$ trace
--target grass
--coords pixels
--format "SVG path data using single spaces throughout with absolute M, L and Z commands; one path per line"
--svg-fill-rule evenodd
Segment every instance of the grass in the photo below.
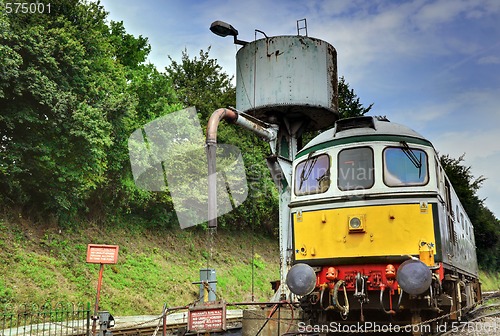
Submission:
M 198 299 L 199 287 L 191 283 L 199 280 L 199 269 L 208 267 L 216 269 L 217 279 L 217 296 L 229 302 L 238 302 L 250 300 L 252 296 L 252 265 L 253 261 L 254 296 L 257 301 L 267 301 L 273 293 L 269 281 L 279 279 L 279 256 L 277 239 L 258 235 L 251 232 L 228 232 L 220 230 L 214 237 L 214 244 L 211 249 L 207 245 L 207 233 L 201 229 L 193 228 L 185 230 L 176 229 L 148 230 L 133 224 L 121 223 L 104 227 L 89 223 L 82 224 L 82 229 L 61 228 L 56 225 L 38 224 L 26 219 L 4 216 L 0 221 L 0 275 L 0 304 L 14 304 L 33 303 L 39 305 L 49 302 L 95 303 L 99 265 L 86 263 L 86 251 L 88 243 L 119 245 L 118 263 L 114 265 L 105 265 L 100 304 L 101 308 L 110 311 L 114 316 L 159 314 L 165 302 L 169 307 L 186 305 Z M 252 243 L 256 252 L 252 259 Z
M 481 283 L 481 287 L 482 291 L 495 291 L 500 290 L 500 273 L 493 273 L 481 271 L 480 270 L 479 275 Z

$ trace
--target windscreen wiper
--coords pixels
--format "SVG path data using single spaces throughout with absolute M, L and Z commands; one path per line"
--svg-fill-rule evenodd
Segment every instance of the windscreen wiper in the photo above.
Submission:
M 406 141 L 401 141 L 402 149 L 402 150 L 415 167 L 419 170 L 419 178 L 421 177 L 422 159 L 422 154 L 421 152 L 418 158 L 417 158 L 415 154 L 409 147 Z
M 304 165 L 300 175 L 300 182 L 299 189 L 300 191 L 302 187 L 304 182 L 308 179 L 313 170 L 313 168 L 317 162 L 318 156 L 317 156 L 312 159 L 311 158 L 311 157 L 314 152 L 314 151 L 310 153 L 308 157 L 304 163 Z

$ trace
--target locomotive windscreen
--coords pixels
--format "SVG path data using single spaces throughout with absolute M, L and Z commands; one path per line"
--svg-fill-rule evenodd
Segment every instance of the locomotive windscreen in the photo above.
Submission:
M 340 151 L 338 155 L 338 185 L 339 189 L 344 191 L 348 190 L 367 189 L 371 188 L 374 183 L 374 171 L 373 150 L 368 147 L 360 147 L 356 148 L 351 148 Z

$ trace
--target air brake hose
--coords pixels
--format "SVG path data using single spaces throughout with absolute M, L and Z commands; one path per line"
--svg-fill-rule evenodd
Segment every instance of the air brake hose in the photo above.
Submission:
M 342 279 L 336 282 L 336 283 L 333 290 L 333 304 L 336 309 L 340 312 L 342 316 L 347 316 L 349 313 L 349 303 L 346 288 L 345 283 Z M 341 285 L 342 287 L 343 285 L 344 292 L 345 304 L 344 306 L 340 305 L 339 301 L 338 300 L 338 291 Z
M 381 307 L 384 312 L 384 313 L 393 315 L 397 313 L 395 311 L 391 309 L 388 312 L 385 308 L 383 304 L 383 294 L 385 290 L 385 286 L 382 285 L 381 287 L 380 296 L 380 303 Z M 390 300 L 393 300 L 391 299 L 393 298 L 389 297 Z M 402 293 L 401 294 L 402 296 Z
M 400 295 L 399 296 L 397 309 L 399 309 L 401 305 L 402 299 L 402 297 L 404 292 L 401 288 L 400 293 Z

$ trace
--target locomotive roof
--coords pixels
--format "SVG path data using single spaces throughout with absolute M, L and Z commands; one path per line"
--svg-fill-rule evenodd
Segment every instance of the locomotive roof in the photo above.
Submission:
M 335 127 L 320 134 L 308 143 L 296 156 L 299 157 L 316 150 L 340 144 L 368 141 L 387 141 L 400 142 L 402 141 L 430 146 L 433 144 L 420 134 L 406 126 L 391 122 L 384 117 L 363 116 L 361 117 L 348 118 L 339 120 L 335 123 Z

